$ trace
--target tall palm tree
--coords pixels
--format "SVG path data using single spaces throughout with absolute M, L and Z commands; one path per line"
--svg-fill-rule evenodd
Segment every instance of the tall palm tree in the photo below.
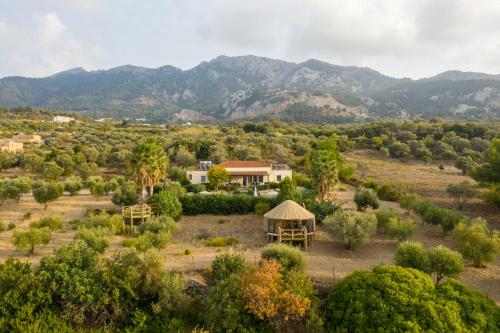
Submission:
M 131 164 L 133 177 L 137 184 L 141 187 L 142 193 L 142 202 L 145 202 L 145 190 L 147 187 L 152 195 L 154 186 L 158 184 L 162 179 L 166 178 L 168 166 L 168 158 L 162 146 L 156 138 L 149 138 L 138 143 L 132 153 Z

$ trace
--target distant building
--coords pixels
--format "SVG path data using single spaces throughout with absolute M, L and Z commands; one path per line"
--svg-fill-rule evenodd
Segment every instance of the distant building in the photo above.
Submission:
M 285 164 L 274 164 L 269 162 L 247 161 L 228 161 L 218 165 L 226 169 L 230 176 L 230 183 L 237 183 L 244 187 L 271 182 L 280 182 L 287 177 L 292 178 L 292 170 Z M 201 161 L 197 170 L 189 170 L 187 173 L 188 178 L 192 184 L 208 183 L 208 171 L 212 166 L 211 161 Z
M 22 152 L 24 149 L 23 143 L 17 142 L 11 139 L 0 139 L 0 151 L 15 153 Z
M 59 123 L 68 123 L 74 120 L 75 120 L 75 118 L 66 116 L 55 116 L 53 119 L 54 122 Z
M 12 140 L 19 143 L 30 144 L 41 144 L 42 142 L 41 136 L 39 135 L 30 135 L 22 133 L 18 133 L 12 137 Z

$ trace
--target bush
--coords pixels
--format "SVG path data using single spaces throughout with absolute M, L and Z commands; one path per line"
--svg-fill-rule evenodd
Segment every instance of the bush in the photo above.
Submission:
M 120 185 L 116 190 L 112 197 L 112 202 L 117 205 L 133 205 L 138 203 L 140 191 L 140 187 L 135 184 L 135 182 L 129 181 L 123 181 Z
M 325 218 L 330 215 L 331 215 L 340 210 L 340 208 L 335 202 L 326 200 L 319 202 L 315 200 L 307 200 L 305 203 L 308 210 L 314 214 L 316 218 L 316 222 L 320 224 L 324 222 Z
M 93 229 L 82 229 L 78 230 L 74 239 L 81 240 L 87 244 L 91 248 L 95 251 L 100 253 L 104 253 L 105 249 L 109 246 L 109 241 L 108 243 L 107 237 L 109 234 L 109 230 L 102 228 L 97 228 Z
M 429 259 L 430 267 L 431 272 L 435 273 L 436 277 L 436 283 L 438 283 L 445 277 L 452 277 L 458 275 L 463 269 L 463 260 L 461 255 L 457 252 L 451 250 L 441 245 L 436 247 L 428 250 L 427 255 Z
M 202 192 L 206 190 L 206 188 L 204 184 L 188 184 L 186 188 L 188 192 L 197 193 L 195 194 Z
M 413 235 L 416 231 L 416 227 L 414 221 L 410 219 L 403 220 L 398 217 L 394 217 L 389 219 L 389 221 L 386 227 L 386 233 L 392 238 L 397 238 L 400 242 L 407 239 Z
M 383 209 L 376 212 L 375 211 L 375 215 L 377 219 L 377 230 L 382 233 L 386 233 L 388 225 L 391 219 L 395 218 L 399 218 L 399 215 L 391 209 Z
M 83 186 L 83 182 L 81 178 L 77 176 L 73 176 L 65 179 L 63 183 L 64 189 L 64 191 L 68 192 L 71 196 L 75 196 L 81 190 Z
M 47 183 L 44 181 L 39 181 L 34 183 L 32 192 L 35 199 L 38 203 L 43 204 L 45 209 L 47 209 L 49 203 L 56 200 L 63 195 L 64 190 L 64 186 L 61 182 L 57 182 Z
M 490 322 L 498 323 L 499 311 L 494 309 L 493 304 L 483 295 L 474 294 L 478 299 L 473 298 L 470 291 L 462 291 L 461 288 L 469 289 L 458 281 L 450 280 L 436 287 L 429 276 L 417 270 L 393 266 L 379 266 L 374 268 L 372 272 L 358 271 L 351 274 L 340 282 L 331 286 L 326 312 L 327 330 L 331 332 L 383 332 L 389 328 L 395 332 L 473 332 L 496 331 L 495 325 Z M 488 304 L 484 309 L 476 304 Z
M 482 195 L 482 198 L 487 202 L 499 208 L 500 208 L 500 184 L 496 184 L 489 187 L 487 191 Z
M 233 274 L 240 275 L 247 268 L 247 264 L 245 258 L 238 254 L 233 254 L 226 253 L 217 256 L 212 263 L 210 273 L 208 278 L 209 284 L 214 284 L 222 281 L 229 278 Z
M 438 283 L 445 277 L 453 277 L 460 273 L 463 269 L 463 260 L 461 255 L 457 252 L 451 250 L 441 245 L 424 251 L 422 243 L 404 242 L 397 249 L 395 257 L 395 261 L 398 266 L 409 268 L 414 268 L 430 274 L 434 274 L 436 278 L 436 283 Z
M 275 260 L 280 263 L 281 267 L 286 271 L 295 270 L 304 271 L 306 264 L 305 258 L 300 249 L 288 245 L 282 244 L 269 244 L 262 250 L 261 255 L 263 259 L 271 260 Z
M 186 196 L 179 197 L 182 207 L 183 213 L 187 215 L 209 214 L 218 215 L 236 215 L 253 213 L 256 202 L 268 202 L 272 208 L 276 205 L 274 199 L 260 198 L 262 197 L 255 198 L 246 194 L 226 195 L 207 195 L 195 194 Z
M 430 274 L 430 264 L 428 256 L 421 243 L 417 243 L 408 241 L 405 241 L 399 245 L 395 253 L 395 261 L 396 265 L 407 268 L 413 268 Z
M 481 267 L 487 262 L 493 262 L 500 252 L 500 239 L 498 231 L 489 229 L 486 219 L 477 218 L 468 223 L 461 223 L 456 226 L 453 237 L 459 251 L 465 259 L 471 260 L 474 266 Z
M 415 212 L 415 210 L 419 202 L 420 203 L 421 202 L 421 198 L 416 194 L 412 193 L 404 193 L 400 195 L 399 201 L 400 207 L 406 210 L 407 210 L 408 213 Z
M 218 333 L 233 332 L 244 332 L 259 331 L 259 324 L 255 317 L 248 312 L 245 306 L 245 299 L 242 290 L 241 278 L 236 274 L 232 274 L 227 278 L 222 280 L 210 288 L 208 294 L 206 312 L 204 317 L 210 332 Z
M 376 231 L 377 223 L 375 215 L 370 213 L 365 213 L 355 212 L 351 213 L 341 212 L 336 212 L 333 216 L 326 219 L 324 224 L 328 232 L 332 233 L 338 239 L 342 240 L 346 249 L 351 249 L 352 247 L 366 243 Z
M 370 206 L 374 209 L 376 209 L 379 207 L 379 203 L 377 195 L 373 189 L 370 189 L 362 187 L 358 187 L 356 190 L 354 198 L 354 202 L 355 202 L 359 211 L 363 211 Z
M 12 230 L 16 228 L 16 224 L 12 222 L 10 222 L 7 226 L 7 230 Z
M 259 215 L 263 215 L 268 212 L 271 208 L 271 205 L 267 202 L 257 202 L 255 205 L 254 210 L 255 214 Z
M 174 191 L 168 190 L 164 190 L 156 194 L 155 194 L 148 199 L 148 203 L 153 206 L 154 210 L 157 215 L 163 215 L 168 216 L 175 220 L 175 221 L 179 221 L 181 216 L 182 210 L 182 206 Z
M 123 223 L 122 217 L 116 214 L 112 215 L 103 212 L 95 215 L 93 214 L 84 220 L 77 219 L 70 222 L 71 227 L 78 230 L 82 229 L 103 228 L 108 229 L 110 233 L 114 234 L 118 234 L 122 231 Z
M 47 227 L 52 231 L 62 229 L 63 225 L 63 224 L 62 220 L 58 217 L 52 216 L 48 216 L 50 217 L 46 217 L 42 218 L 35 222 L 32 222 L 30 225 L 31 228 L 42 228 Z
M 386 183 L 381 185 L 376 189 L 376 191 L 378 196 L 381 200 L 397 202 L 399 201 L 401 195 L 401 191 L 400 190 L 396 185 Z
M 165 216 L 161 216 L 150 220 L 139 226 L 138 230 L 140 234 L 137 238 L 124 241 L 124 245 L 136 248 L 139 251 L 144 252 L 152 248 L 162 249 L 168 245 L 171 239 L 172 235 L 176 228 L 176 223 L 169 217 Z
M 14 234 L 12 239 L 12 243 L 16 248 L 18 250 L 28 249 L 29 255 L 33 255 L 37 245 L 45 245 L 49 243 L 51 236 L 50 229 L 46 227 L 42 228 L 32 228 L 24 231 L 18 230 L 14 231 Z
M 238 239 L 234 237 L 230 236 L 231 237 L 212 237 L 205 240 L 204 243 L 205 246 L 214 247 L 219 247 L 234 246 L 238 244 Z
M 6 226 L 4 222 L 1 220 L 0 221 L 0 232 L 2 232 L 6 230 Z

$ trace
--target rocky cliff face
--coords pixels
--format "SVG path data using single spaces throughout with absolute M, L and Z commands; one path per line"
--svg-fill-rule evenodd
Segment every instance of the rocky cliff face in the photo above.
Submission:
M 497 116 L 499 107 L 500 76 L 478 73 L 446 72 L 429 79 L 416 81 L 392 78 L 368 68 L 348 66 L 338 66 L 312 59 L 302 63 L 295 63 L 254 56 L 229 57 L 221 56 L 185 71 L 169 65 L 154 69 L 128 65 L 106 70 L 88 72 L 81 68 L 72 69 L 49 77 L 36 79 L 17 77 L 0 79 L 0 106 L 23 106 L 27 105 L 82 112 L 96 117 L 133 118 L 145 117 L 150 121 L 204 121 L 244 119 L 266 116 L 286 116 L 293 120 L 293 115 L 311 113 L 311 120 L 318 114 L 321 121 L 328 121 L 324 116 L 421 116 L 444 115 L 455 116 L 455 111 L 459 109 L 459 115 Z

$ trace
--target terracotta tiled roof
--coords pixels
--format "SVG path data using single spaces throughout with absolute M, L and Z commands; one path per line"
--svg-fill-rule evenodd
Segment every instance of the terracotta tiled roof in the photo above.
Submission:
M 250 161 L 226 161 L 219 165 L 226 168 L 239 168 L 258 167 L 271 167 L 271 163 L 266 162 Z
M 270 174 L 266 171 L 229 171 L 229 174 L 232 176 L 255 176 L 264 175 L 268 175 Z

